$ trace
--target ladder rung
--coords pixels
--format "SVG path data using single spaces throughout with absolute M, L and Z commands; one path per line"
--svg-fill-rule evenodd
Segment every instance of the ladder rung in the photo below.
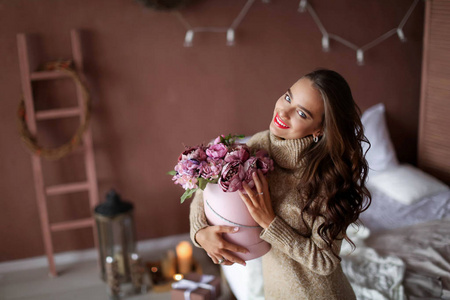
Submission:
M 59 231 L 66 230 L 75 229 L 93 226 L 94 224 L 94 220 L 93 218 L 89 218 L 87 219 L 82 219 L 73 221 L 69 221 L 51 224 L 50 225 L 51 230 L 54 231 Z
M 70 193 L 76 192 L 85 191 L 89 189 L 89 183 L 87 182 L 82 182 L 78 183 L 62 184 L 60 185 L 50 186 L 46 188 L 46 192 L 48 196 L 54 195 Z
M 70 75 L 67 73 L 63 71 L 56 70 L 54 71 L 42 71 L 32 72 L 30 76 L 30 79 L 33 80 L 42 80 L 59 79 L 70 78 Z
M 80 108 L 75 107 L 77 108 L 72 108 L 54 109 L 50 110 L 36 111 L 36 119 L 39 120 L 51 119 L 60 118 L 72 117 L 79 116 L 80 114 Z

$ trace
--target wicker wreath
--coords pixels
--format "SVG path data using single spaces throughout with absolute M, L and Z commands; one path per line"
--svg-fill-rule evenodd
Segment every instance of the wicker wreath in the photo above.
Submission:
M 83 106 L 84 113 L 83 118 L 79 126 L 74 135 L 70 140 L 70 141 L 56 148 L 45 148 L 38 144 L 36 137 L 31 134 L 27 125 L 27 118 L 23 95 L 19 104 L 18 111 L 19 129 L 21 137 L 25 144 L 31 151 L 35 155 L 51 160 L 56 160 L 63 157 L 75 149 L 80 143 L 84 133 L 88 127 L 91 111 L 90 103 L 91 105 L 90 95 L 86 86 L 82 81 L 78 74 L 72 66 L 72 61 L 59 61 L 57 62 L 51 62 L 46 64 L 43 69 L 46 70 L 56 70 L 66 72 L 75 82 L 81 90 L 84 99 Z

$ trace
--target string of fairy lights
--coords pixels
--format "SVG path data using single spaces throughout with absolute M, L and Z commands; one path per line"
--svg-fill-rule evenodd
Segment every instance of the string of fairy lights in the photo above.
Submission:
M 193 41 L 195 33 L 206 32 L 221 33 L 226 32 L 226 45 L 233 46 L 235 37 L 235 31 L 242 21 L 247 14 L 253 4 L 254 4 L 255 0 L 247 0 L 247 1 L 239 13 L 232 22 L 230 26 L 226 27 L 192 27 L 190 24 L 183 16 L 180 12 L 175 12 L 176 17 L 177 17 L 187 30 L 185 37 L 184 46 L 187 47 L 193 47 Z M 270 0 L 263 0 L 263 2 L 268 3 Z
M 405 36 L 403 32 L 403 28 L 413 11 L 417 4 L 419 0 L 414 0 L 398 26 L 392 29 L 378 37 L 372 41 L 362 46 L 358 46 L 351 42 L 327 30 L 324 26 L 313 7 L 310 5 L 308 0 L 300 0 L 298 11 L 302 13 L 306 11 L 310 14 L 322 34 L 322 50 L 327 53 L 330 49 L 330 39 L 340 43 L 356 51 L 356 58 L 358 65 L 364 65 L 364 53 L 368 50 L 374 47 L 390 37 L 396 34 L 402 42 L 406 42 Z
M 330 51 L 330 39 L 344 45 L 356 52 L 356 60 L 358 65 L 364 65 L 364 54 L 370 49 L 378 45 L 387 39 L 396 34 L 401 42 L 406 42 L 406 38 L 404 34 L 403 28 L 420 0 L 414 0 L 405 14 L 398 26 L 388 31 L 365 45 L 359 46 L 326 29 L 318 15 L 308 0 L 300 0 L 298 7 L 298 11 L 301 13 L 309 13 L 322 34 L 322 49 L 325 53 Z M 206 32 L 215 33 L 226 33 L 226 46 L 233 46 L 235 43 L 235 33 L 238 27 L 241 23 L 256 0 L 247 0 L 241 10 L 228 27 L 193 27 L 184 17 L 180 11 L 174 13 L 177 18 L 183 25 L 186 29 L 186 33 L 184 41 L 184 47 L 192 47 L 195 34 Z M 271 0 L 261 0 L 265 3 L 269 3 Z

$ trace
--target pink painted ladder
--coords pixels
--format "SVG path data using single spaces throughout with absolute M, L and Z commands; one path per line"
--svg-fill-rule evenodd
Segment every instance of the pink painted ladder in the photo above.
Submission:
M 84 158 L 86 173 L 86 181 L 52 186 L 45 186 L 42 167 L 41 157 L 32 153 L 32 163 L 36 196 L 42 229 L 43 238 L 46 254 L 48 259 L 50 276 L 57 276 L 57 273 L 54 260 L 54 254 L 52 238 L 52 232 L 69 230 L 87 227 L 93 227 L 94 242 L 97 247 L 97 233 L 94 217 L 84 219 L 55 223 L 50 223 L 47 206 L 47 198 L 51 196 L 84 191 L 88 191 L 91 212 L 99 202 L 92 138 L 90 127 L 88 127 L 82 139 L 83 142 L 80 150 L 84 152 Z M 81 121 L 83 117 L 83 95 L 81 89 L 77 84 L 77 91 L 78 107 L 35 111 L 32 89 L 32 81 L 47 80 L 70 78 L 65 72 L 59 71 L 33 71 L 35 67 L 35 63 L 28 52 L 29 42 L 25 34 L 17 34 L 21 80 L 27 117 L 27 124 L 31 133 L 36 136 L 37 130 L 36 121 L 79 116 Z M 83 69 L 83 63 L 79 32 L 75 30 L 71 30 L 71 40 L 73 60 L 76 69 L 81 76 Z

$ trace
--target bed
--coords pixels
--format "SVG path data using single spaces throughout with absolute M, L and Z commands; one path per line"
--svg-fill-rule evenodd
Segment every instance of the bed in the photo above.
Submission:
M 363 115 L 362 120 L 365 129 L 365 133 L 372 145 L 367 154 L 370 170 L 367 184 L 372 196 L 372 204 L 360 217 L 361 226 L 350 226 L 347 232 L 357 247 L 353 252 L 349 244 L 344 243 L 341 252 L 343 269 L 351 283 L 359 300 L 374 299 L 417 300 L 450 299 L 450 191 L 448 186 L 428 174 L 413 166 L 399 163 L 390 139 L 384 116 L 384 104 L 378 104 L 368 109 Z

